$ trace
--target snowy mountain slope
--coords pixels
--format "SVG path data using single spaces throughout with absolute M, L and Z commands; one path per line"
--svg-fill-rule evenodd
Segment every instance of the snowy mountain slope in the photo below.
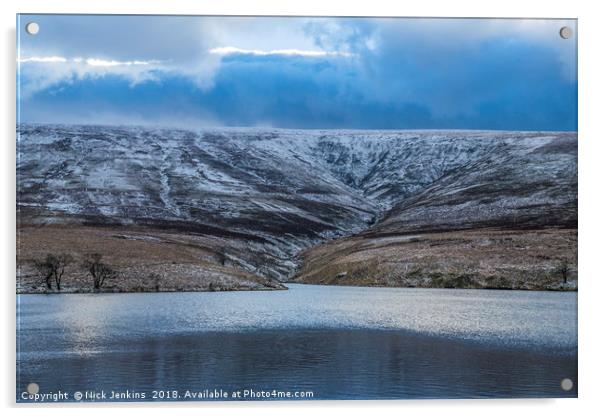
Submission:
M 515 139 L 501 139 L 495 151 L 450 170 L 416 193 L 400 200 L 372 227 L 363 232 L 307 249 L 300 254 L 302 266 L 294 279 L 301 282 L 326 284 L 428 287 L 490 288 L 550 290 L 575 290 L 577 286 L 577 141 L 575 135 L 566 133 L 547 136 L 532 136 L 520 135 Z
M 18 127 L 17 168 L 19 217 L 25 223 L 63 223 L 141 227 L 217 237 L 226 242 L 225 251 L 232 265 L 260 275 L 286 280 L 294 272 L 296 255 L 302 250 L 324 241 L 361 232 L 377 222 L 374 232 L 413 227 L 422 222 L 441 223 L 441 227 L 461 227 L 467 221 L 506 221 L 509 208 L 514 217 L 548 215 L 552 207 L 559 212 L 549 222 L 576 222 L 576 156 L 573 151 L 577 139 L 574 134 L 456 131 L 350 131 L 226 129 L 195 132 L 175 130 L 94 126 L 22 125 Z M 488 201 L 481 196 L 501 187 Z
M 536 137 L 526 138 L 501 146 L 496 153 L 465 164 L 461 168 L 451 170 L 412 196 L 401 201 L 388 211 L 385 217 L 372 231 L 376 233 L 393 231 L 405 233 L 491 227 L 516 229 L 521 228 L 539 228 L 550 227 L 577 228 L 577 142 L 575 136 L 570 134 L 560 134 L 555 137 Z

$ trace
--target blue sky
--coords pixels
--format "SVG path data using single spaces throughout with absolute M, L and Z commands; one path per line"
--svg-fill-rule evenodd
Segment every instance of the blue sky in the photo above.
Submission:
M 19 69 L 20 117 L 23 122 L 158 125 L 192 128 L 224 126 L 251 126 L 288 128 L 437 129 L 577 130 L 576 36 L 566 41 L 559 37 L 559 28 L 568 25 L 576 31 L 576 21 L 548 20 L 354 18 L 281 18 L 22 15 L 19 20 Z M 34 36 L 26 35 L 23 27 L 32 20 L 40 24 L 40 32 Z

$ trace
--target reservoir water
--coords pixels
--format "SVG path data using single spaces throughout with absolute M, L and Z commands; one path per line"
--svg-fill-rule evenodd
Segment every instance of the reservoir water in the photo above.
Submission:
M 122 395 L 117 400 L 215 400 L 212 394 L 227 400 L 280 399 L 284 398 L 337 399 L 468 398 L 479 397 L 577 397 L 577 294 L 573 292 L 550 292 L 345 287 L 290 284 L 288 291 L 240 292 L 19 295 L 17 313 L 17 400 L 22 401 L 28 383 L 37 382 L 41 393 L 62 392 L 84 394 L 83 400 L 109 400 L 114 392 Z M 572 379 L 573 387 L 568 391 L 561 389 L 561 379 Z M 243 397 L 231 397 L 237 391 L 247 394 Z

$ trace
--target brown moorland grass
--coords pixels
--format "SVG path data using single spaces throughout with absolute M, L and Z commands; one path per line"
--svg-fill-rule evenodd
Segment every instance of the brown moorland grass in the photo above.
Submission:
M 41 260 L 48 254 L 68 253 L 75 261 L 67 266 L 62 284 L 62 292 L 85 292 L 93 290 L 92 278 L 82 266 L 85 256 L 96 252 L 102 255 L 102 261 L 116 271 L 116 276 L 106 282 L 102 290 L 111 292 L 152 291 L 252 290 L 281 289 L 285 287 L 275 281 L 252 274 L 232 265 L 225 265 L 221 254 L 226 241 L 219 237 L 192 235 L 141 228 L 115 227 L 92 227 L 77 225 L 23 225 L 18 229 L 17 254 L 17 292 L 22 293 L 46 293 L 42 280 L 33 267 L 34 261 Z
M 577 290 L 577 230 L 558 229 L 505 231 L 501 230 L 484 229 L 468 231 L 456 231 L 411 235 L 391 235 L 375 237 L 355 236 L 334 241 L 301 252 L 302 266 L 294 280 L 306 283 L 373 286 L 475 288 L 546 290 Z M 567 283 L 563 282 L 566 273 Z

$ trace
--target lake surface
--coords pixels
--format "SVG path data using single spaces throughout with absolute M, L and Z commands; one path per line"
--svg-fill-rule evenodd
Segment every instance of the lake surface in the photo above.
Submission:
M 104 392 L 108 401 L 113 391 L 124 395 L 118 400 L 191 399 L 215 400 L 202 395 L 217 391 L 226 400 L 287 398 L 344 399 L 456 398 L 485 397 L 577 397 L 577 293 L 438 289 L 368 288 L 303 285 L 289 285 L 290 291 L 242 292 L 18 295 L 17 380 L 17 400 L 30 382 L 39 383 L 41 393 L 62 391 L 70 394 L 69 401 L 75 392 Z M 560 382 L 567 377 L 573 381 L 573 389 L 564 392 Z M 247 397 L 231 398 L 234 391 L 246 392 Z M 261 397 L 262 392 L 275 392 L 276 397 Z

